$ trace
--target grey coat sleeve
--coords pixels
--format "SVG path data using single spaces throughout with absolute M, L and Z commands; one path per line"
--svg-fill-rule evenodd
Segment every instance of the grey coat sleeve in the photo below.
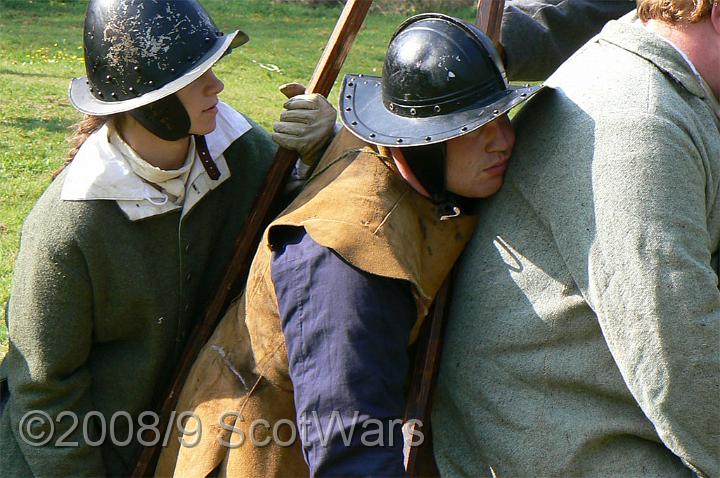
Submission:
M 609 117 L 596 119 L 591 177 L 592 198 L 588 201 L 567 200 L 561 220 L 551 224 L 559 248 L 590 306 L 595 312 L 609 349 L 631 393 L 665 445 L 701 476 L 715 476 L 720 467 L 719 457 L 720 403 L 716 398 L 720 387 L 720 294 L 717 274 L 712 265 L 713 241 L 709 231 L 708 216 L 717 186 L 712 167 L 703 160 L 697 146 L 701 142 L 687 133 L 687 125 L 675 124 L 666 119 L 647 114 L 631 118 Z M 578 231 L 593 231 L 591 241 L 578 241 Z M 561 193 L 568 194 L 577 184 L 570 183 Z
M 504 10 L 501 41 L 505 49 L 507 74 L 510 80 L 521 81 L 543 81 L 565 60 L 589 39 L 599 32 L 607 21 L 618 18 L 636 7 L 636 1 L 630 0 L 508 0 Z

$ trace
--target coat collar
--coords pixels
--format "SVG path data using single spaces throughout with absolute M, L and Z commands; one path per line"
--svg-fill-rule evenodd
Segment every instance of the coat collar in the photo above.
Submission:
M 637 55 L 645 59 L 683 86 L 687 91 L 705 101 L 716 114 L 718 114 L 718 100 L 711 91 L 709 87 L 687 56 L 670 42 L 647 29 L 633 11 L 619 20 L 609 21 L 595 40 L 607 42 Z
M 175 205 L 166 195 L 138 176 L 131 168 L 127 160 L 114 145 L 109 142 L 107 124 L 92 134 L 82 146 L 68 167 L 60 199 L 71 201 L 100 200 L 114 200 L 130 220 L 134 221 L 181 209 L 183 216 L 205 195 L 229 178 L 231 174 L 223 153 L 233 142 L 251 129 L 249 122 L 240 114 L 221 101 L 218 105 L 217 128 L 206 136 L 208 148 L 222 175 L 216 180 L 210 179 L 199 160 L 195 161 L 188 178 L 186 189 L 186 196 L 183 205 Z

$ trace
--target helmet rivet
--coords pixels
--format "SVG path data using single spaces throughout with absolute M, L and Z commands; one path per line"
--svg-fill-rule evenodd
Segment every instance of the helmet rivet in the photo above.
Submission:
M 91 86 L 91 88 L 89 88 L 89 90 L 92 94 L 94 90 Z
M 434 110 L 437 114 L 438 113 L 442 110 L 441 109 L 439 105 L 435 105 L 437 106 L 434 106 Z
M 402 143 L 403 141 L 403 139 L 401 138 L 397 138 L 396 141 L 398 143 Z
M 495 109 L 493 112 L 494 115 L 498 115 L 499 114 L 499 110 Z
M 363 74 L 359 74 L 358 76 L 359 78 L 363 78 L 365 76 Z
M 146 83 L 150 86 L 152 86 L 154 84 L 152 80 L 150 80 Z
M 352 95 L 346 95 L 346 99 L 351 99 L 352 97 Z
M 352 108 L 348 107 L 347 106 L 346 111 L 350 112 L 351 110 L 352 112 Z
M 348 85 L 350 87 L 354 86 L 354 83 L 353 82 L 349 82 Z
M 530 88 L 531 85 L 528 83 L 526 84 L 525 85 L 526 88 Z
M 430 136 L 426 136 L 428 137 L 425 137 L 426 142 L 427 141 L 431 141 L 432 138 Z
M 134 89 L 133 87 L 129 87 L 128 90 L 128 91 L 132 93 L 133 91 L 134 93 Z
M 527 93 L 523 93 L 519 96 L 523 97 L 527 97 Z
M 188 56 L 186 57 L 187 61 L 191 61 L 192 60 L 192 56 Z
M 351 125 L 356 126 L 358 124 L 357 121 L 353 121 L 352 123 L 351 121 Z
M 133 69 L 136 73 L 137 72 L 139 71 L 139 66 L 134 66 Z
M 87 80 L 85 81 L 86 85 L 89 85 L 89 80 Z
M 103 96 L 103 95 L 102 91 L 98 91 L 98 95 L 101 99 Z
M 107 81 L 110 81 L 112 79 L 111 75 L 107 75 L 106 78 Z
M 205 37 L 205 42 L 210 42 L 211 40 L 211 38 L 209 37 Z
M 170 71 L 171 73 L 175 73 L 176 69 L 175 71 L 175 68 L 171 68 Z
M 394 104 L 392 103 L 389 104 L 389 109 L 392 111 L 394 111 Z
M 369 137 L 374 138 L 376 137 L 376 134 L 374 133 L 370 133 Z
M 118 98 L 117 97 L 115 92 L 111 92 L 111 96 L 114 98 Z
M 461 128 L 461 131 L 466 132 L 468 130 L 467 126 L 465 126 Z
M 415 109 L 416 108 L 411 108 L 410 110 L 410 114 L 413 116 L 415 116 L 417 113 Z

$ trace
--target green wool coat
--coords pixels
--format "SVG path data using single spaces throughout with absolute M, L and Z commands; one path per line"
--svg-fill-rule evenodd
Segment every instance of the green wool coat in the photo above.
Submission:
M 479 225 L 461 260 L 453 296 L 432 420 L 436 460 L 443 476 L 691 476 L 691 468 L 701 475 L 720 476 L 720 293 L 718 289 L 717 261 L 720 238 L 720 128 L 716 102 L 673 46 L 628 17 L 608 23 L 600 35 L 562 66 L 549 80 L 549 88 L 524 108 L 517 119 L 517 142 L 503 189 L 481 207 Z
M 232 176 L 209 192 L 181 219 L 179 210 L 131 222 L 113 200 L 65 201 L 60 199 L 65 173 L 61 174 L 40 198 L 23 226 L 9 309 L 10 348 L 2 369 L 11 389 L 10 401 L 0 420 L 0 475 L 5 476 L 128 476 L 139 448 L 136 438 L 121 446 L 130 433 L 137 437 L 141 412 L 152 410 L 173 371 L 183 344 L 214 290 L 233 251 L 234 241 L 260 188 L 276 149 L 267 132 L 253 123 L 253 128 L 234 142 L 224 153 Z M 69 416 L 55 423 L 54 437 L 47 446 L 34 447 L 21 440 L 18 433 L 21 417 L 29 410 L 40 410 L 53 417 L 67 410 L 80 419 L 76 428 Z M 103 445 L 89 446 L 84 442 L 83 423 L 88 422 L 91 439 L 100 439 L 102 421 L 108 426 Z M 64 432 L 72 431 L 63 441 L 79 443 L 68 447 L 54 446 Z M 89 411 L 99 411 L 103 418 L 83 419 Z M 152 416 L 140 420 L 152 428 Z M 35 425 L 33 434 L 48 429 Z M 115 414 L 114 428 L 108 427 Z M 134 424 L 128 427 L 128 415 Z

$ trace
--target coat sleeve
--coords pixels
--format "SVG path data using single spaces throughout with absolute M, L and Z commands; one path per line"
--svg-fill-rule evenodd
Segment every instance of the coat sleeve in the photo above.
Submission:
M 409 283 L 366 273 L 348 264 L 333 251 L 315 243 L 300 227 L 273 248 L 272 273 L 288 355 L 290 376 L 293 382 L 295 403 L 303 449 L 312 476 L 403 476 L 403 440 L 401 426 L 404 407 L 404 384 L 408 369 L 407 347 L 411 328 L 416 319 L 416 309 Z
M 83 429 L 85 415 L 93 409 L 91 394 L 91 374 L 86 364 L 91 352 L 93 324 L 92 315 L 92 290 L 83 256 L 73 240 L 62 238 L 62 227 L 54 233 L 36 222 L 25 225 L 19 254 L 16 264 L 9 313 L 9 327 L 10 347 L 6 363 L 10 393 L 10 400 L 6 409 L 19 450 L 34 476 L 105 476 L 105 470 L 99 446 L 91 447 L 86 444 Z M 97 438 L 93 420 L 89 420 L 88 432 L 93 440 Z M 36 446 L 44 438 L 49 438 L 47 444 Z M 27 419 L 36 416 L 35 422 Z
M 606 21 L 616 19 L 635 8 L 636 1 L 628 0 L 507 0 L 502 23 L 501 41 L 505 49 L 506 59 L 506 68 L 509 79 L 515 81 L 543 81 L 564 61 L 582 45 L 601 30 Z
M 702 158 L 698 145 L 703 142 L 691 136 L 690 130 L 656 115 L 644 114 L 637 117 L 606 117 L 596 122 L 590 177 L 592 194 L 588 201 L 568 201 L 561 219 L 551 222 L 554 237 L 585 298 L 596 314 L 607 344 L 629 390 L 665 445 L 701 476 L 716 474 L 719 469 L 720 391 L 720 296 L 717 273 L 712 266 L 712 253 L 717 250 L 717 238 L 711 238 L 710 218 L 718 187 L 712 164 Z M 579 239 L 579 232 L 588 231 L 587 240 Z M 572 183 L 565 192 L 570 196 Z

